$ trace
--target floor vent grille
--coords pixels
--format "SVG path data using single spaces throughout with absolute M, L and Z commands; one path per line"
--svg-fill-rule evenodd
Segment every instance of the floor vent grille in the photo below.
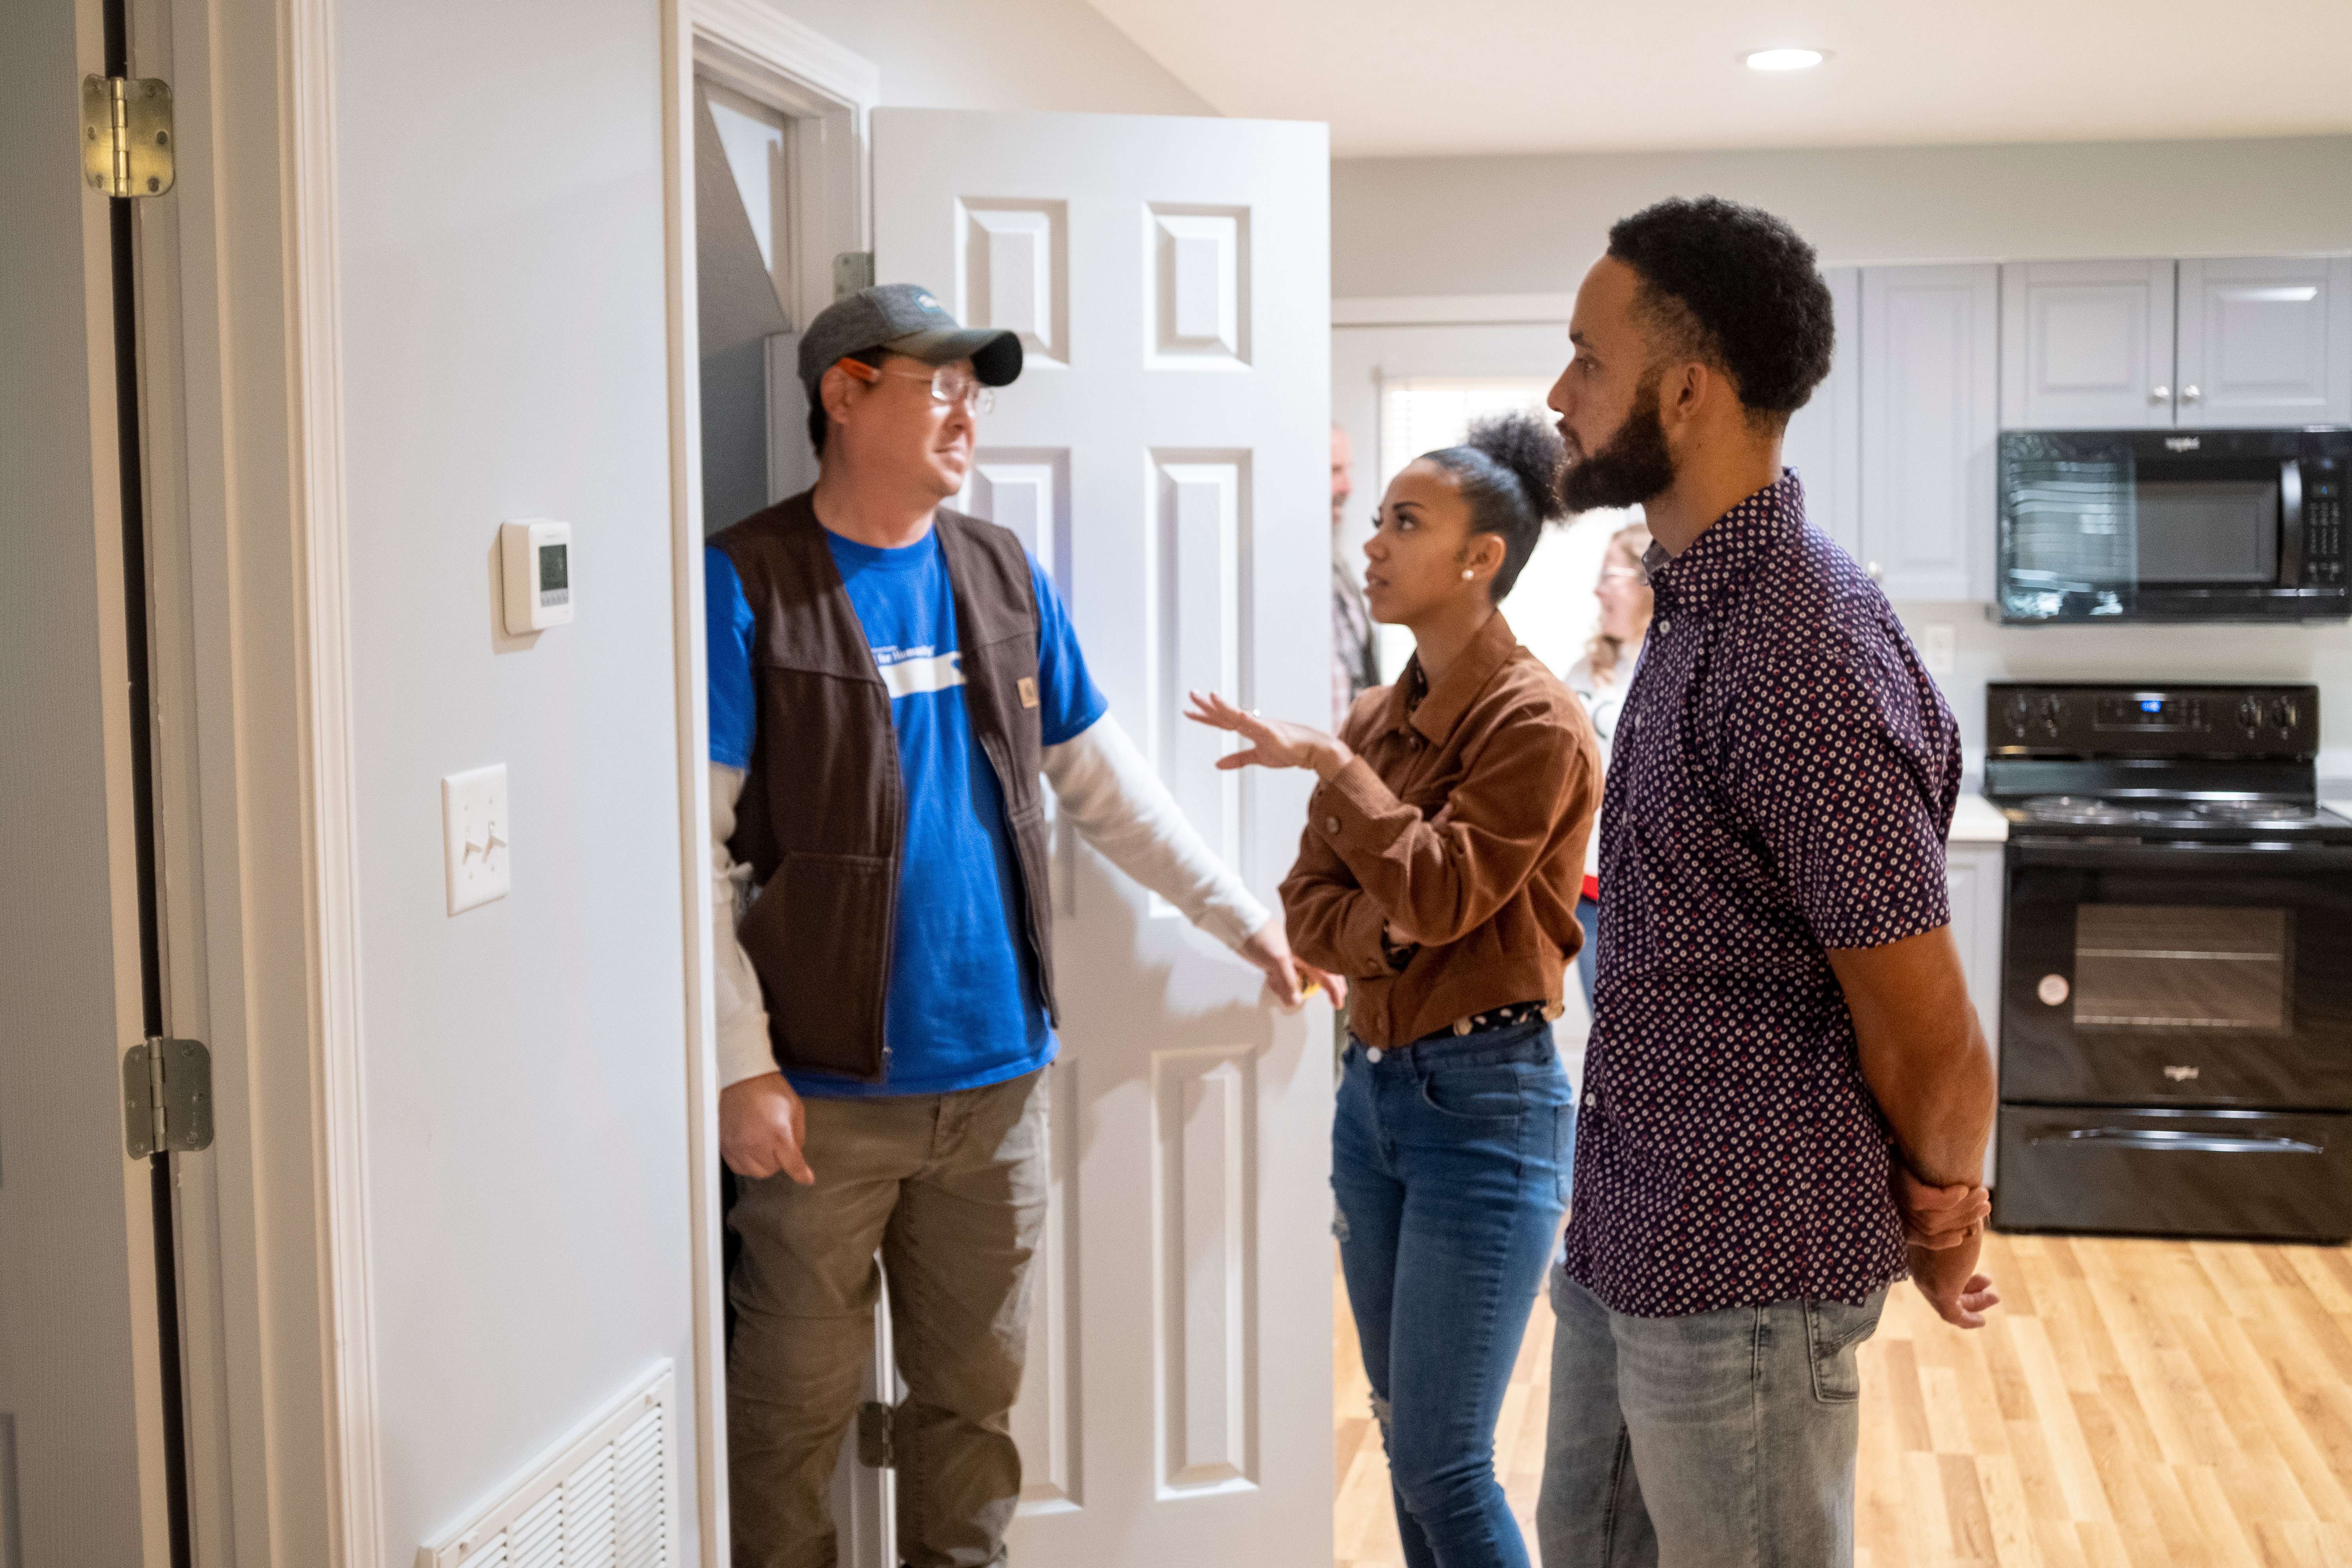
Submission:
M 418 1568 L 668 1568 L 676 1562 L 673 1473 L 674 1378 L 667 1361 L 611 1408 L 552 1448 L 467 1524 L 421 1550 Z

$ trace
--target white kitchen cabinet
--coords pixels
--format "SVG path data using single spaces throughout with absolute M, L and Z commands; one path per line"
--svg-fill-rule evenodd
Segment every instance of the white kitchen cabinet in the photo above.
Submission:
M 1831 371 L 1806 405 L 1792 416 L 1783 439 L 1783 463 L 1801 474 L 1809 520 L 1851 554 L 1861 559 L 1860 507 L 1860 268 L 1848 267 L 1822 269 L 1833 303 L 1836 338 Z
M 1955 842 L 1948 846 L 1948 877 L 1951 910 L 1951 930 L 1963 963 L 1969 996 L 1992 1054 L 1997 1077 L 2000 1048 L 2000 1008 L 2005 890 L 2003 845 L 1998 842 L 1972 843 Z M 1994 1179 L 1994 1148 L 1988 1144 L 1984 1179 L 1989 1185 Z
M 2192 259 L 2179 263 L 2178 423 L 2184 427 L 2265 426 L 2352 422 L 2352 257 Z
M 2105 261 L 2018 262 L 2002 266 L 2000 278 L 2001 365 L 2000 426 L 2018 429 L 2118 429 L 2172 426 L 2176 263 L 2167 258 Z
M 1901 600 L 1988 600 L 1991 595 L 1999 347 L 1997 266 L 1988 263 L 1864 268 L 1861 278 L 1861 558 L 1891 598 Z

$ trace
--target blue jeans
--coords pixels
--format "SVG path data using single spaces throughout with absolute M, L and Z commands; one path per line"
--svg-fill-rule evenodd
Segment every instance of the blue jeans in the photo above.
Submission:
M 1576 957 L 1578 974 L 1590 1017 L 1594 1006 L 1597 977 L 1597 953 L 1599 942 L 1599 904 L 1593 900 L 1580 895 L 1575 909 L 1575 916 L 1583 932 L 1583 941 Z
M 1545 1471 L 1536 1520 L 1543 1561 L 1560 1568 L 1852 1568 L 1858 1426 L 1858 1346 L 1875 1331 L 1887 1292 L 1884 1287 L 1861 1304 L 1801 1299 L 1675 1318 L 1646 1319 L 1618 1314 L 1557 1268 L 1549 1284 L 1557 1321 Z
M 1353 1039 L 1346 1051 L 1333 1131 L 1333 1180 L 1342 1267 L 1389 1460 L 1403 1556 L 1410 1568 L 1526 1568 L 1528 1550 L 1493 1470 L 1493 1435 L 1508 1379 L 1567 1203 L 1574 1121 L 1571 1094 L 1547 1022 L 1538 1021 L 1376 1053 Z

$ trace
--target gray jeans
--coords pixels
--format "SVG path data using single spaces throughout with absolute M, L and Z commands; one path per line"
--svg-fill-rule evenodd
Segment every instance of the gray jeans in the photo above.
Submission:
M 1886 1298 L 1884 1287 L 1862 1304 L 1796 1300 L 1678 1318 L 1643 1319 L 1614 1313 L 1555 1264 L 1549 1291 L 1557 1320 L 1545 1470 L 1536 1519 L 1545 1568 L 1851 1568 L 1860 1387 L 1856 1350 L 1875 1330 Z

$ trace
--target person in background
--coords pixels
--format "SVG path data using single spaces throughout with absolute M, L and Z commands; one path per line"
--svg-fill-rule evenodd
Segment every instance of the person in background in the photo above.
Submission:
M 1048 1172 L 1043 1070 L 1058 1051 L 1042 773 L 1085 840 L 1265 973 L 1278 1000 L 1296 1005 L 1300 982 L 1281 927 L 1204 846 L 1092 685 L 1068 616 L 1045 573 L 1010 531 L 945 509 L 971 468 L 978 416 L 1022 366 L 1013 332 L 963 330 L 929 293 L 901 283 L 845 296 L 814 319 L 798 349 L 821 475 L 814 488 L 716 533 L 706 561 L 720 1153 L 740 1180 L 727 1225 L 740 1248 L 729 1279 L 736 1320 L 727 1373 L 733 1563 L 740 1568 L 833 1568 L 837 1557 L 827 1493 L 872 1347 L 877 1248 L 887 1265 L 898 1370 L 909 1392 L 895 1412 L 899 1561 L 910 1568 L 999 1563 L 1022 1482 L 1008 1421 L 1024 1372 L 1030 1266 L 1045 1213 Z
M 1618 530 L 1607 544 L 1595 594 L 1600 605 L 1600 625 L 1584 655 L 1568 672 L 1566 682 L 1583 702 L 1593 726 L 1605 773 L 1619 718 L 1652 616 L 1654 600 L 1641 563 L 1652 542 L 1646 524 L 1635 523 Z M 1578 952 L 1577 967 L 1589 1015 L 1593 1004 L 1598 948 L 1598 878 L 1601 836 L 1597 826 L 1589 842 L 1588 856 L 1576 914 L 1589 939 Z
M 1344 428 L 1332 426 L 1330 485 L 1332 550 L 1333 729 L 1341 727 L 1358 695 L 1380 682 L 1379 642 L 1363 595 L 1346 559 L 1341 541 L 1346 505 L 1352 496 L 1350 441 Z
M 1557 1323 L 1539 1531 L 1544 1562 L 1563 1568 L 1846 1568 L 1853 1561 L 1859 1344 L 1874 1331 L 1890 1285 L 1906 1273 L 1947 1322 L 1976 1328 L 1997 1298 L 1976 1265 L 1989 1200 L 1979 1181 L 1995 1106 L 1995 1078 L 1950 929 L 1944 847 L 1962 770 L 1958 726 L 1878 585 L 1805 518 L 1801 483 L 1780 461 L 1784 426 L 1829 371 L 1832 307 L 1811 247 L 1777 217 L 1712 197 L 1665 201 L 1621 221 L 1577 293 L 1570 336 L 1575 354 L 1549 395 L 1571 458 L 1560 485 L 1570 509 L 1641 505 L 1655 541 L 1645 560 L 1655 611 L 1618 726 L 1603 811 L 1599 973 L 1575 1149 L 1575 1204 L 1551 1291 Z
M 1334 1229 L 1387 1454 L 1404 1559 L 1411 1568 L 1525 1568 L 1527 1548 L 1492 1467 L 1493 1430 L 1566 1198 L 1574 1107 L 1550 1026 L 1561 1005 L 1567 962 L 1583 940 L 1572 911 L 1601 777 L 1589 721 L 1572 695 L 1516 637 L 1499 609 L 1558 507 L 1551 491 L 1561 447 L 1539 421 L 1520 414 L 1474 426 L 1465 443 L 1417 458 L 1391 483 L 1367 554 L 1367 601 L 1375 620 L 1411 627 L 1419 647 L 1398 684 L 1360 697 L 1340 735 L 1239 711 L 1213 694 L 1197 697 L 1192 717 L 1249 741 L 1219 766 L 1306 767 L 1318 773 L 1298 859 L 1281 890 L 1296 952 L 1354 984 L 1333 1137 Z

